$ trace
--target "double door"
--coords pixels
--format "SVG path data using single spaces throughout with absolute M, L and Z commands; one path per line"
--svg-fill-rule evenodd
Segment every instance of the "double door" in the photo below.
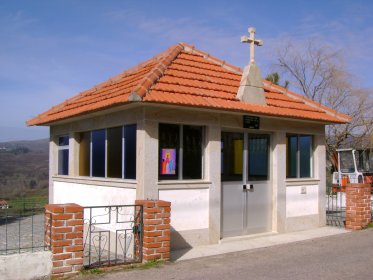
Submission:
M 270 178 L 270 135 L 266 134 L 255 134 L 231 132 L 222 132 L 221 147 L 221 167 L 222 189 L 222 237 L 226 237 L 266 232 L 271 231 L 272 217 L 272 186 Z

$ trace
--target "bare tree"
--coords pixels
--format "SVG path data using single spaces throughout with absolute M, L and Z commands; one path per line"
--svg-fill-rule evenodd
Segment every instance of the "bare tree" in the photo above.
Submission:
M 339 125 L 327 125 L 326 132 L 327 151 L 331 159 L 336 149 L 347 145 L 354 148 L 365 149 L 367 145 L 371 144 L 370 139 L 373 132 L 373 102 L 372 89 L 363 89 L 358 87 L 354 84 L 352 75 L 348 71 L 344 64 L 343 53 L 340 51 L 336 51 L 327 46 L 320 45 L 318 41 L 309 41 L 301 46 L 287 43 L 285 47 L 280 49 L 277 54 L 278 63 L 275 65 L 284 77 L 288 79 L 294 88 L 302 93 L 308 98 L 321 103 L 329 107 L 352 117 L 350 123 Z

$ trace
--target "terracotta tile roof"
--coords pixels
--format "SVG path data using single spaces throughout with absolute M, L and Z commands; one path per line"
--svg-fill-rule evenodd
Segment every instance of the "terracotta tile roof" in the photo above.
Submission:
M 349 121 L 350 117 L 333 110 L 274 84 L 264 80 L 264 87 L 267 105 L 259 105 L 244 103 L 235 98 L 242 74 L 242 70 L 184 43 L 180 43 L 147 61 L 73 97 L 28 121 L 27 125 L 47 125 L 57 121 L 133 102 L 157 103 L 214 109 L 271 116 L 320 121 L 326 123 L 344 123 Z

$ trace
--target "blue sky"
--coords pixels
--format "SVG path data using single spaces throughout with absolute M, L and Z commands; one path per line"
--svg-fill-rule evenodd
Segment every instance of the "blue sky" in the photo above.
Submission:
M 265 1 L 117 1 L 68 1 L 64 0 L 44 1 L 0 1 L 0 141 L 44 138 L 48 136 L 48 129 L 37 127 L 26 128 L 25 121 L 72 96 L 121 72 L 163 51 L 172 45 L 182 41 L 194 45 L 199 49 L 242 68 L 249 60 L 248 46 L 240 43 L 240 35 L 247 35 L 247 28 L 254 25 L 257 29 L 257 37 L 263 39 L 266 44 L 256 50 L 256 62 L 261 67 L 263 76 L 269 73 L 271 64 L 275 62 L 274 50 L 286 40 L 301 42 L 308 40 L 316 40 L 344 53 L 348 69 L 354 74 L 356 85 L 360 87 L 373 88 L 373 1 L 345 1 L 341 0 L 315 1 Z

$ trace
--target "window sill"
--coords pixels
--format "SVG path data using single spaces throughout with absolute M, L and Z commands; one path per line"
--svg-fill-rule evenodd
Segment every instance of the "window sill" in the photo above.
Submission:
M 74 176 L 54 175 L 56 176 L 52 176 L 52 180 L 58 182 L 77 183 L 79 184 L 96 185 L 108 187 L 114 187 L 131 188 L 135 189 L 137 185 L 137 181 L 135 180 L 128 179 L 108 178 L 88 177 L 82 176 Z
M 291 186 L 308 185 L 318 185 L 320 181 L 320 179 L 312 178 L 289 178 L 285 180 L 286 184 L 286 186 Z
M 158 188 L 159 190 L 178 189 L 207 189 L 210 187 L 211 183 L 210 181 L 196 180 L 163 180 L 158 182 Z

